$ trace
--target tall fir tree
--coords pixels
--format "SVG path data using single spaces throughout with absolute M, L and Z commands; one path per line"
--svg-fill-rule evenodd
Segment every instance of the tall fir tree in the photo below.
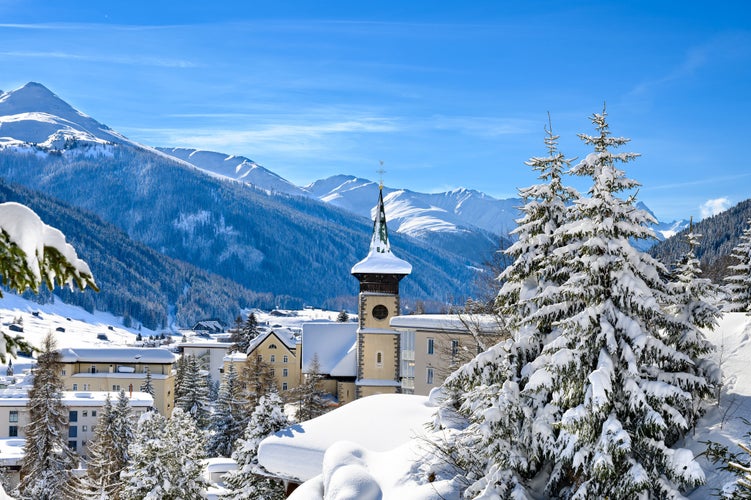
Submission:
M 248 316 L 244 324 L 231 335 L 230 340 L 233 344 L 230 348 L 228 352 L 236 352 L 247 353 L 250 346 L 251 341 L 259 335 L 258 323 L 255 315 L 252 311 Z
M 514 337 L 495 345 L 450 376 L 443 387 L 448 395 L 443 404 L 445 418 L 455 421 L 454 409 L 468 419 L 467 426 L 459 436 L 458 449 L 472 450 L 462 456 L 455 456 L 454 460 L 465 468 L 485 470 L 476 483 L 470 486 L 469 493 L 479 493 L 491 485 L 501 494 L 515 489 L 520 482 L 536 473 L 544 457 L 544 450 L 553 438 L 553 420 L 556 414 L 546 407 L 546 394 L 539 393 L 523 400 L 520 396 L 534 370 L 534 364 L 557 317 L 550 314 L 537 314 L 540 307 L 549 302 L 546 294 L 550 287 L 560 285 L 567 277 L 566 266 L 555 253 L 561 242 L 556 232 L 568 219 L 568 204 L 579 195 L 575 190 L 564 185 L 562 176 L 571 163 L 557 148 L 558 138 L 550 125 L 545 128 L 548 156 L 532 158 L 525 164 L 538 172 L 541 183 L 518 191 L 525 202 L 521 210 L 523 215 L 513 233 L 518 239 L 504 252 L 514 260 L 497 278 L 503 283 L 495 300 L 496 310 Z
M 77 457 L 67 446 L 68 411 L 62 402 L 63 383 L 60 377 L 61 366 L 55 340 L 50 332 L 43 340 L 42 349 L 33 372 L 34 378 L 28 401 L 29 422 L 25 430 L 26 437 L 20 474 L 22 478 L 19 489 L 21 499 L 45 500 L 60 499 L 69 486 L 70 472 L 77 464 Z
M 330 411 L 329 402 L 324 396 L 321 386 L 322 376 L 320 372 L 320 364 L 317 352 L 313 357 L 307 371 L 304 375 L 302 383 L 297 387 L 290 391 L 291 400 L 297 405 L 296 419 L 300 422 L 312 419 L 324 414 Z
M 251 413 L 257 405 L 260 398 L 268 393 L 276 384 L 271 365 L 263 360 L 260 356 L 249 354 L 241 370 L 240 377 L 243 390 L 243 397 L 246 402 L 247 413 Z
M 273 390 L 261 398 L 251 416 L 243 437 L 237 444 L 237 450 L 232 454 L 232 458 L 237 462 L 237 470 L 230 472 L 225 478 L 225 485 L 228 492 L 220 498 L 227 500 L 242 500 L 250 498 L 268 500 L 280 500 L 286 497 L 283 483 L 263 475 L 259 475 L 260 469 L 258 462 L 258 447 L 261 441 L 268 436 L 288 426 L 290 422 L 283 412 L 283 404 L 277 392 Z
M 219 390 L 219 394 L 212 419 L 211 432 L 208 442 L 207 453 L 210 458 L 219 456 L 230 457 L 234 449 L 235 442 L 241 437 L 247 423 L 246 412 L 246 402 L 243 397 L 238 375 L 233 363 L 230 363 Z
M 731 311 L 751 313 L 751 218 L 746 222 L 746 227 L 738 243 L 731 252 L 731 256 L 735 259 L 736 263 L 727 268 L 733 272 L 725 278 L 726 283 L 725 288 L 727 296 L 727 309 Z
M 147 412 L 139 420 L 134 439 L 129 448 L 130 462 L 121 475 L 123 486 L 120 496 L 122 500 L 178 500 L 203 498 L 204 491 L 208 486 L 202 475 L 205 441 L 204 432 L 197 428 L 193 417 L 176 407 L 170 419 L 167 419 L 156 412 Z
M 143 384 L 139 388 L 140 392 L 146 393 L 154 397 L 155 391 L 151 374 L 151 370 L 147 369 Z
M 593 136 L 580 133 L 580 138 L 595 150 L 571 170 L 573 174 L 590 177 L 593 182 L 587 197 L 576 199 L 571 219 L 557 231 L 566 244 L 558 250 L 569 266 L 569 275 L 565 283 L 551 292 L 556 313 L 561 315 L 556 338 L 546 345 L 543 352 L 543 366 L 536 371 L 533 386 L 551 394 L 551 401 L 562 413 L 558 435 L 548 452 L 554 459 L 547 485 L 547 492 L 565 498 L 630 498 L 639 497 L 668 498 L 679 497 L 681 489 L 696 486 L 705 480 L 689 449 L 671 450 L 666 442 L 673 433 L 684 434 L 690 426 L 684 412 L 700 394 L 686 390 L 685 385 L 697 386 L 706 385 L 692 371 L 692 359 L 667 340 L 664 332 L 674 330 L 676 320 L 661 307 L 667 300 L 667 286 L 663 279 L 667 271 L 657 260 L 633 247 L 631 241 L 655 237 L 647 225 L 655 221 L 648 213 L 635 207 L 634 194 L 618 197 L 639 187 L 617 166 L 638 157 L 633 153 L 615 153 L 611 150 L 627 143 L 629 139 L 611 136 L 604 111 L 591 117 L 598 133 Z
M 182 375 L 182 380 L 180 384 L 181 393 L 175 400 L 175 408 L 179 408 L 194 418 L 199 428 L 203 429 L 208 427 L 210 412 L 209 389 L 207 379 L 201 372 L 199 361 L 196 356 L 188 355 L 185 364 Z
M 87 462 L 86 474 L 81 480 L 76 489 L 79 498 L 90 498 L 120 500 L 123 484 L 119 476 L 129 463 L 128 447 L 133 440 L 134 434 L 129 399 L 121 389 L 116 405 L 113 407 L 109 394 L 97 420 L 94 438 L 88 444 L 89 456 Z

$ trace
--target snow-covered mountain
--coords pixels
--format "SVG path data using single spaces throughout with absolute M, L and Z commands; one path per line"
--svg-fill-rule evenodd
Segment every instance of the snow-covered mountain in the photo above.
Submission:
M 222 153 L 186 148 L 172 148 L 156 147 L 158 151 L 170 155 L 187 162 L 209 173 L 224 177 L 233 179 L 251 184 L 259 188 L 272 192 L 296 195 L 307 195 L 305 191 L 278 175 L 263 167 L 252 160 L 241 156 L 227 155 Z

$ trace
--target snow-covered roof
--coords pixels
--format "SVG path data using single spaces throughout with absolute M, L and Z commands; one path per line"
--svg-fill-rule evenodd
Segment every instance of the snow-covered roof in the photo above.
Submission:
M 397 329 L 439 331 L 451 333 L 466 333 L 470 328 L 479 333 L 494 333 L 498 331 L 499 325 L 499 319 L 493 315 L 485 314 L 478 315 L 476 314 L 420 314 L 418 315 L 402 315 L 391 318 L 390 323 L 391 327 Z
M 97 363 L 158 363 L 162 364 L 175 362 L 177 358 L 175 354 L 166 349 L 160 348 L 64 348 L 60 350 L 60 362 L 65 363 L 90 362 Z
M 290 350 L 296 349 L 297 339 L 293 331 L 288 328 L 280 327 L 282 328 L 275 328 L 272 330 L 266 331 L 261 333 L 252 340 L 249 345 L 248 352 L 251 352 L 266 340 L 269 336 L 273 335 L 277 338 Z
M 317 353 L 320 369 L 320 373 L 333 375 L 335 370 L 338 376 L 355 376 L 357 372 L 356 363 L 356 356 L 352 355 L 357 338 L 357 323 L 345 323 L 334 322 L 330 323 L 303 323 L 302 344 L 302 372 L 307 372 L 314 357 Z
M 333 444 L 339 441 L 349 441 L 373 451 L 386 451 L 398 447 L 418 435 L 424 434 L 424 426 L 431 418 L 436 409 L 425 396 L 397 394 L 380 394 L 359 399 L 314 419 L 291 426 L 263 440 L 259 445 L 258 454 L 259 463 L 266 471 L 279 477 L 300 481 L 305 481 L 321 474 L 324 452 Z
M 119 398 L 119 392 L 97 391 L 63 391 L 61 401 L 66 406 L 90 406 L 99 407 L 103 406 L 108 395 L 113 403 Z M 4 390 L 0 390 L 0 407 L 26 406 L 28 402 L 28 392 L 24 390 L 19 390 L 8 389 Z M 150 407 L 154 405 L 153 397 L 147 393 L 135 391 L 131 393 L 126 390 L 126 394 L 132 407 Z
M 25 438 L 2 438 L 0 441 L 0 465 L 9 466 L 19 465 L 24 455 Z

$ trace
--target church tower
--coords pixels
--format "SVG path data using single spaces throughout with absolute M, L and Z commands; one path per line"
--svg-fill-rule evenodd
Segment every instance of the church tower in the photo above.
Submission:
M 379 195 L 369 252 L 365 258 L 353 266 L 351 272 L 359 281 L 360 287 L 358 313 L 356 398 L 374 394 L 387 393 L 397 393 L 401 391 L 401 385 L 399 369 L 400 357 L 400 334 L 389 327 L 390 318 L 400 314 L 399 291 L 399 283 L 402 278 L 411 273 L 412 266 L 392 253 L 390 248 L 381 185 L 379 189 Z

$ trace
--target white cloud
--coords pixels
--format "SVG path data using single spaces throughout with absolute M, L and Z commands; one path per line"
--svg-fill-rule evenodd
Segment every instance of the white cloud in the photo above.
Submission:
M 701 214 L 702 219 L 715 215 L 726 210 L 730 207 L 731 203 L 729 199 L 724 197 L 708 200 L 700 206 Z

